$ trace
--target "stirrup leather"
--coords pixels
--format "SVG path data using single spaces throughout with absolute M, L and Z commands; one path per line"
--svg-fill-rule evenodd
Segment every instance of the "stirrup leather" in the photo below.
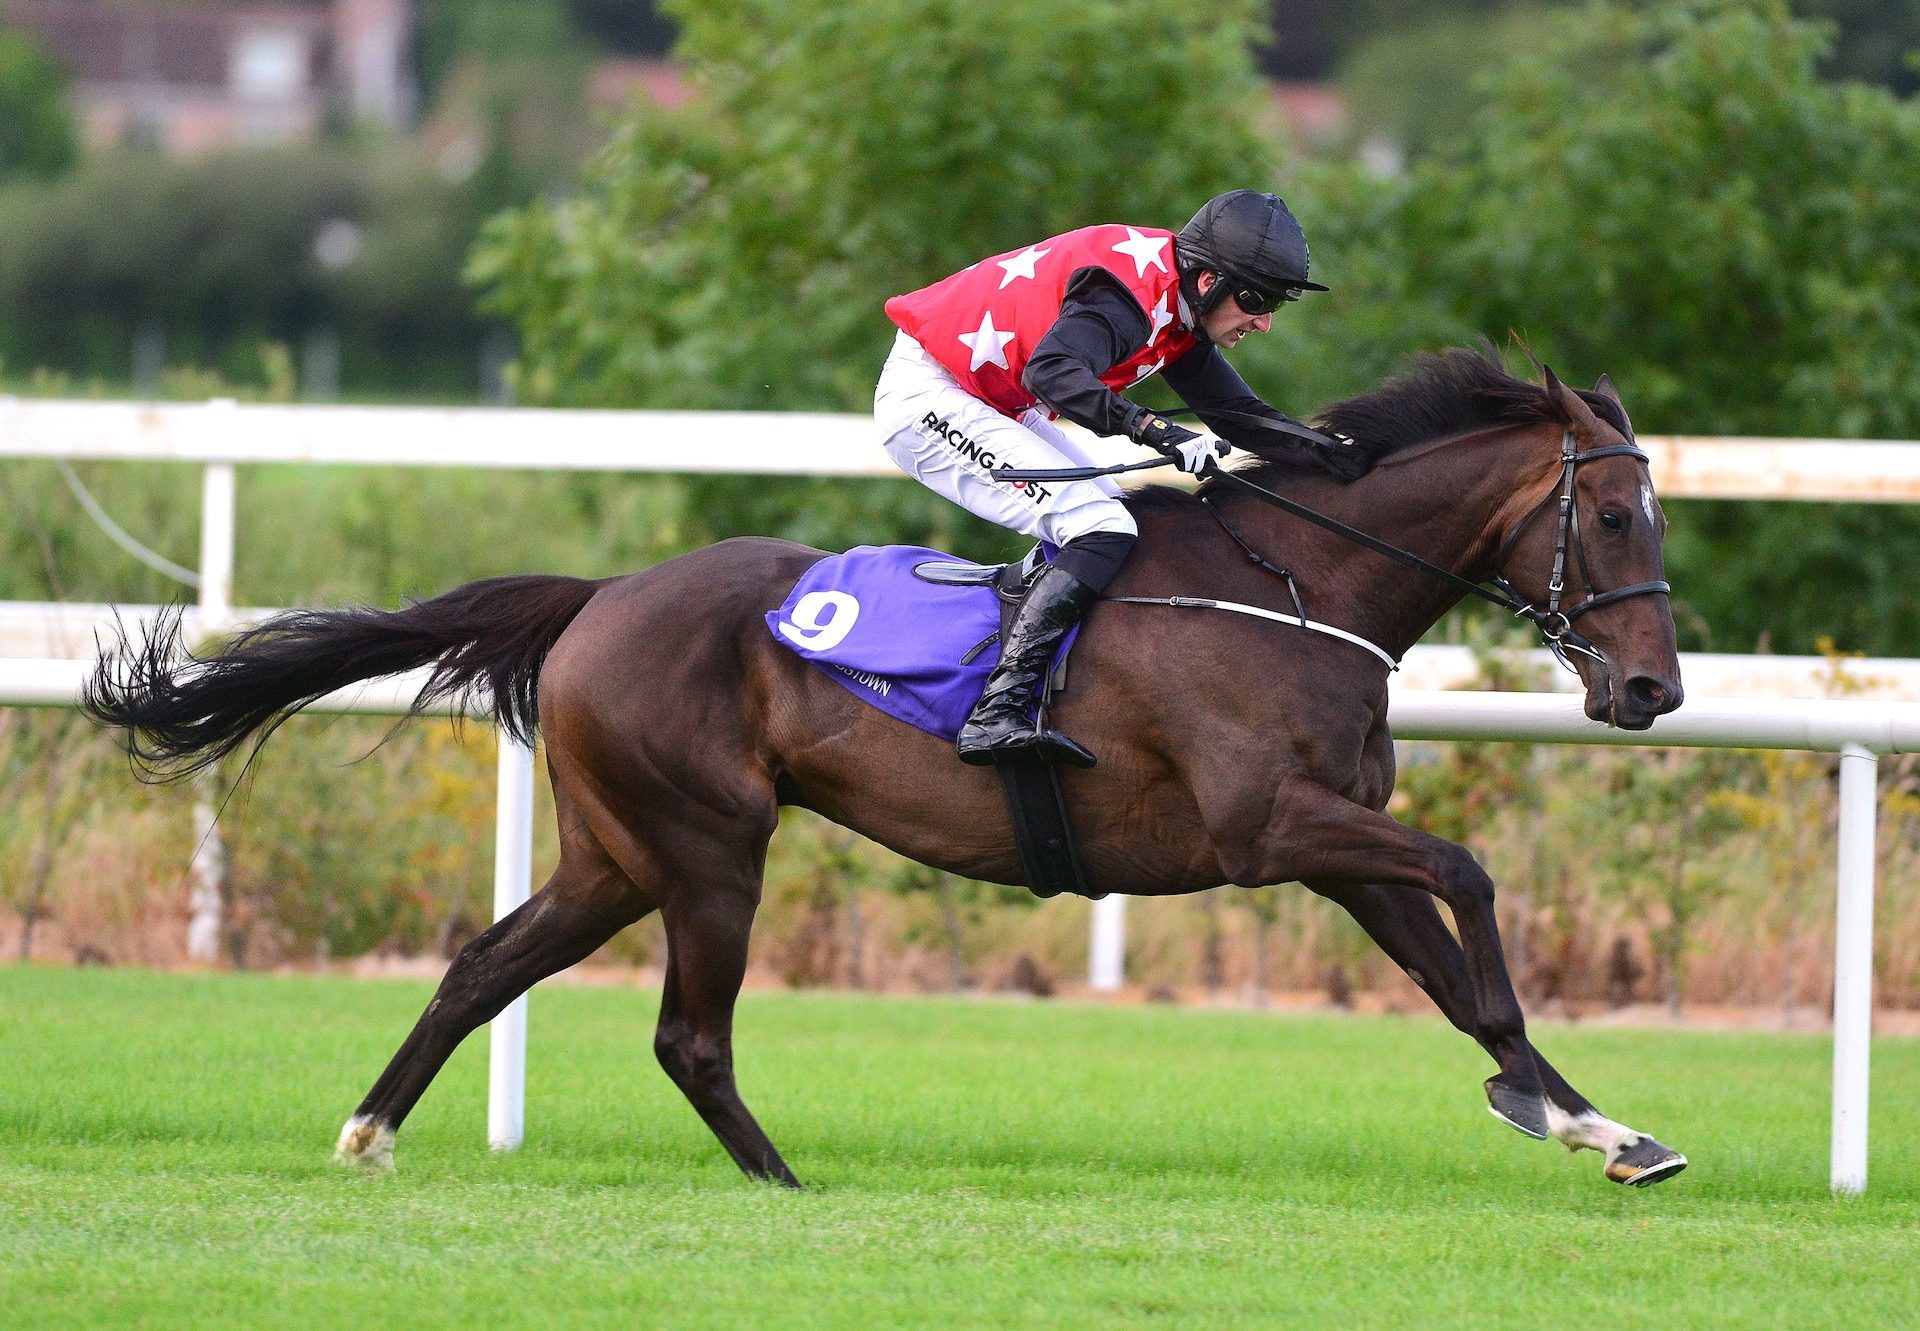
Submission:
M 955 745 L 960 758 L 969 764 L 1050 762 L 1080 767 L 1094 766 L 1094 755 L 1064 735 L 1044 729 L 1034 718 L 1035 707 L 1059 642 L 1077 625 L 1097 593 L 1067 572 L 1049 564 L 1035 574 L 1006 630 L 1001 656 Z

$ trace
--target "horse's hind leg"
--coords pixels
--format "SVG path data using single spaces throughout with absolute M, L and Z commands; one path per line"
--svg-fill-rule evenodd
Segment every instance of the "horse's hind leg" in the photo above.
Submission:
M 1473 1037 L 1478 1029 L 1471 984 L 1461 948 L 1445 925 L 1432 898 L 1419 890 L 1386 885 L 1348 886 L 1309 883 L 1313 890 L 1345 907 L 1372 939 L 1421 987 L 1457 1028 Z M 1490 1106 L 1498 1117 L 1529 1136 L 1552 1136 L 1573 1150 L 1592 1149 L 1605 1153 L 1608 1178 L 1642 1187 L 1676 1174 L 1687 1165 L 1685 1157 L 1647 1136 L 1606 1118 L 1529 1043 L 1528 1049 L 1546 1095 L 1542 1113 L 1536 1114 L 1532 1103 L 1511 1103 L 1498 1074 L 1488 1082 Z
M 734 1005 L 744 976 L 750 930 L 759 895 L 756 884 L 683 895 L 662 912 L 670 952 L 654 1049 L 662 1066 L 746 1175 L 798 1188 L 799 1183 L 739 1096 L 734 1075 L 731 1038 Z
M 335 1158 L 344 1163 L 391 1169 L 394 1134 L 457 1046 L 475 1029 L 489 1021 L 540 980 L 584 959 L 620 930 L 645 915 L 654 906 L 582 831 L 563 836 L 562 861 L 541 891 L 463 948 L 449 967 L 437 991 L 413 1029 L 340 1134 Z

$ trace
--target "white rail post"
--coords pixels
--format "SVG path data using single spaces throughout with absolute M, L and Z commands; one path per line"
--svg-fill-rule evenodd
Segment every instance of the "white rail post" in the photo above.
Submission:
M 1836 1194 L 1860 1194 L 1866 1187 L 1868 1160 L 1869 1077 L 1872 1018 L 1877 756 L 1862 745 L 1848 744 L 1841 749 L 1839 764 L 1838 879 L 1836 914 L 1833 1036 L 1834 1047 L 1830 1186 Z
M 1125 918 L 1126 898 L 1115 893 L 1093 902 L 1089 965 L 1089 986 L 1096 991 L 1117 991 L 1123 986 L 1124 978 Z
M 503 918 L 528 900 L 530 894 L 534 771 L 534 751 L 502 729 L 499 733 L 494 902 L 495 920 Z M 523 993 L 490 1023 L 488 1142 L 492 1149 L 502 1151 L 517 1149 L 524 1137 L 527 1000 Z
M 235 479 L 232 463 L 207 463 L 203 472 L 198 611 L 198 630 L 202 637 L 220 632 L 230 622 L 234 555 Z M 221 940 L 226 864 L 223 839 L 217 819 L 219 777 L 215 766 L 196 779 L 197 796 L 194 813 L 196 845 L 192 866 L 191 914 L 186 942 L 189 959 L 206 965 L 217 962 Z M 235 405 L 231 400 L 217 400 L 208 404 L 216 437 L 232 428 Z
M 233 464 L 216 462 L 205 465 L 203 479 L 198 608 L 202 633 L 213 633 L 223 628 L 231 616 L 235 518 L 235 477 Z

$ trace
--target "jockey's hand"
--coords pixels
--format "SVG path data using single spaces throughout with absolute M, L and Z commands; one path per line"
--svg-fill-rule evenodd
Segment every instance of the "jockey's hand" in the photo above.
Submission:
M 1352 436 L 1324 428 L 1319 431 L 1334 443 L 1316 449 L 1317 460 L 1329 472 L 1344 481 L 1352 481 L 1366 474 L 1373 467 L 1373 461 Z
M 1182 471 L 1199 476 L 1217 465 L 1231 449 L 1225 443 L 1173 424 L 1158 415 L 1149 413 L 1138 422 L 1132 432 L 1133 438 L 1177 460 Z

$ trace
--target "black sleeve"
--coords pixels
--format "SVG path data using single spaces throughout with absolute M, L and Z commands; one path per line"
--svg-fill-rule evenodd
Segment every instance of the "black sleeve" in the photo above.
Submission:
M 1171 387 L 1213 432 L 1229 443 L 1266 458 L 1299 461 L 1349 482 L 1366 473 L 1374 463 L 1369 450 L 1351 444 L 1321 443 L 1262 428 L 1254 422 L 1209 413 L 1230 412 L 1296 424 L 1300 423 L 1258 399 L 1216 346 L 1205 344 L 1195 347 L 1162 372 Z
M 1169 385 L 1213 432 L 1228 443 L 1254 451 L 1270 452 L 1288 437 L 1265 430 L 1251 423 L 1210 415 L 1211 411 L 1220 410 L 1285 421 L 1293 420 L 1258 398 L 1217 347 L 1204 343 L 1193 348 L 1161 372 Z
M 1023 386 L 1051 411 L 1102 436 L 1125 435 L 1145 409 L 1126 400 L 1102 383 L 1098 376 L 1129 357 L 1147 343 L 1151 325 L 1135 298 L 1100 268 L 1081 269 L 1070 281 L 1057 320 L 1032 353 L 1022 377 Z

